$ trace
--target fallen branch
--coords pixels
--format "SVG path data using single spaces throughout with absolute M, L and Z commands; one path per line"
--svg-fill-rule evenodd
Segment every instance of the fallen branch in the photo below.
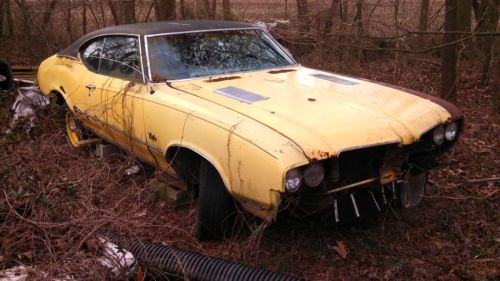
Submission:
M 468 180 L 468 183 L 487 182 L 485 181 L 496 181 L 500 180 L 500 177 L 492 177 L 490 178 L 476 179 Z

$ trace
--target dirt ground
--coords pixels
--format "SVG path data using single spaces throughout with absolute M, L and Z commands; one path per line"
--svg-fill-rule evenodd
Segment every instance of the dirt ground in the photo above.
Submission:
M 286 273 L 309 280 L 498 280 L 500 264 L 499 151 L 499 115 L 492 112 L 490 92 L 480 88 L 472 66 L 467 72 L 460 73 L 458 105 L 464 112 L 466 119 L 465 132 L 456 146 L 442 159 L 442 167 L 431 172 L 426 198 L 419 207 L 409 210 L 390 210 L 377 219 L 345 227 L 335 227 L 323 221 L 309 221 L 301 222 L 283 219 L 266 227 L 251 219 L 245 218 L 255 232 L 244 231 L 229 241 L 199 243 L 194 237 L 196 215 L 194 206 L 177 208 L 159 201 L 155 192 L 151 187 L 152 173 L 147 167 L 132 177 L 124 176 L 124 170 L 132 165 L 133 159 L 125 155 L 103 161 L 94 156 L 91 149 L 73 150 L 66 145 L 60 114 L 50 110 L 41 114 L 38 127 L 29 136 L 23 133 L 5 134 L 10 117 L 11 97 L 2 97 L 0 112 L 0 270 L 21 263 L 35 264 L 53 276 L 69 274 L 80 280 L 101 280 L 105 273 L 96 265 L 91 240 L 99 229 L 109 229 L 128 236 L 156 241 L 179 248 L 195 250 L 206 254 Z M 419 65 L 407 67 L 403 75 L 392 75 L 395 65 L 374 61 L 349 70 L 349 74 L 414 88 L 435 94 L 439 88 L 439 76 L 431 65 Z

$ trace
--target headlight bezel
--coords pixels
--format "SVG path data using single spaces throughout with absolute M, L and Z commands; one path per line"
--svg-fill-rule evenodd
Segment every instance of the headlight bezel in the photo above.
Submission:
M 432 140 L 435 145 L 440 146 L 444 143 L 445 139 L 445 127 L 441 124 L 437 126 L 432 130 L 431 138 L 432 136 Z
M 456 122 L 452 122 L 448 124 L 445 129 L 445 137 L 446 141 L 451 142 L 455 140 L 458 134 L 458 132 L 459 128 L 457 123 Z
M 324 166 L 322 163 L 318 162 L 314 162 L 304 167 L 302 172 L 303 176 L 303 181 L 307 186 L 312 187 L 316 187 L 320 185 L 323 181 L 325 176 L 325 171 Z M 314 178 L 314 177 L 318 175 L 319 172 L 320 177 Z
M 284 183 L 285 191 L 290 193 L 294 193 L 297 192 L 302 184 L 303 174 L 302 175 L 302 170 L 300 167 L 296 167 L 291 169 L 286 172 Z

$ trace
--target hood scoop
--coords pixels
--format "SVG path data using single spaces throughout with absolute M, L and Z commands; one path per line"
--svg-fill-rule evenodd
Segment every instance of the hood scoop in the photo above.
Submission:
M 214 90 L 214 94 L 215 93 L 228 97 L 232 98 L 244 103 L 251 104 L 255 102 L 263 100 L 266 100 L 270 97 L 265 97 L 245 90 L 235 87 L 229 86 L 231 87 L 227 87 L 216 89 Z
M 322 79 L 327 80 L 331 82 L 337 83 L 345 85 L 355 85 L 360 84 L 357 82 L 339 78 L 336 77 L 323 74 L 311 74 L 311 76 Z

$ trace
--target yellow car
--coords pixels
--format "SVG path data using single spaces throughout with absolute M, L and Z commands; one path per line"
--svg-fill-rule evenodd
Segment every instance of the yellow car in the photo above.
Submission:
M 237 207 L 265 220 L 273 220 L 282 210 L 300 218 L 320 214 L 328 216 L 332 223 L 340 223 L 378 213 L 394 202 L 405 207 L 414 207 L 421 201 L 427 180 L 427 171 L 437 166 L 436 158 L 454 144 L 463 127 L 463 116 L 457 108 L 445 101 L 421 93 L 351 77 L 303 67 L 265 30 L 252 24 L 223 21 L 173 21 L 135 24 L 109 27 L 87 34 L 64 50 L 42 62 L 36 78 L 44 95 L 52 95 L 67 106 L 66 125 L 67 137 L 72 146 L 77 147 L 86 141 L 83 128 L 130 152 L 144 161 L 168 171 L 174 170 L 190 184 L 198 198 L 197 237 L 202 240 L 223 238 L 229 229 Z

